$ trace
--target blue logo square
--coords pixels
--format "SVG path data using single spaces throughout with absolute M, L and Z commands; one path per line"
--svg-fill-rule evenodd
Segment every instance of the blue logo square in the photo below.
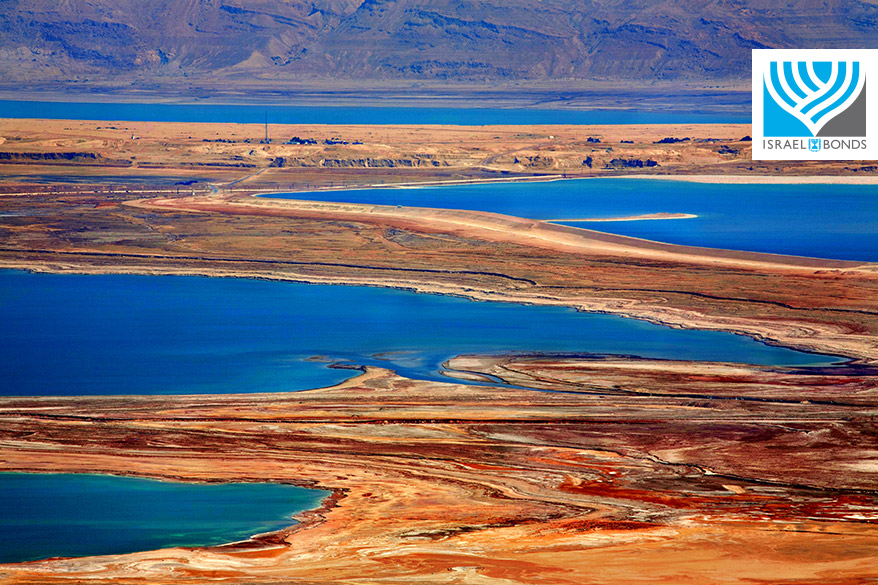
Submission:
M 763 78 L 764 90 L 764 136 L 805 137 L 815 137 L 827 135 L 864 136 L 866 131 L 865 108 L 861 113 L 853 106 L 860 99 L 865 100 L 865 74 L 860 61 L 774 60 L 768 62 Z M 833 130 L 842 134 L 821 134 L 821 130 L 835 119 Z M 809 150 L 815 152 L 820 150 L 809 143 Z M 852 112 L 846 118 L 842 115 L 849 110 Z

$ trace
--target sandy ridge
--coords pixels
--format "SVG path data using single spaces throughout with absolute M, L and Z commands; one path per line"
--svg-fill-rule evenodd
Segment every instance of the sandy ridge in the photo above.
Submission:
M 291 215 L 320 217 L 331 216 L 362 220 L 375 219 L 400 219 L 433 226 L 440 225 L 453 229 L 477 231 L 481 234 L 493 234 L 493 240 L 523 241 L 529 244 L 563 248 L 572 251 L 597 252 L 618 255 L 636 255 L 672 260 L 715 264 L 719 263 L 745 267 L 770 267 L 774 269 L 831 268 L 876 271 L 878 265 L 861 262 L 823 259 L 676 245 L 547 223 L 548 220 L 534 220 L 488 212 L 345 203 L 319 202 L 288 199 L 189 197 L 185 199 L 150 199 L 124 203 L 126 205 L 150 209 L 171 209 L 201 212 L 235 213 L 240 214 L 265 212 L 283 215 L 286 210 Z
M 630 221 L 659 220 L 688 219 L 698 218 L 697 214 L 681 213 L 660 212 L 656 213 L 620 217 L 580 218 L 561 218 L 547 219 L 541 220 L 548 222 L 607 222 Z
M 824 270 L 871 279 L 876 272 L 875 266 L 861 263 L 676 246 L 490 213 L 239 197 L 225 198 L 216 196 L 127 201 L 126 206 L 142 209 L 211 214 L 346 220 L 465 235 L 492 242 L 509 242 L 581 254 L 589 257 L 606 255 L 635 260 L 646 258 L 688 266 L 723 267 L 795 275 Z M 851 332 L 846 325 L 773 318 L 769 320 L 726 314 L 709 314 L 701 311 L 671 306 L 660 295 L 650 302 L 606 294 L 598 298 L 573 295 L 563 297 L 539 287 L 482 284 L 477 287 L 448 280 L 427 282 L 411 277 L 406 273 L 390 274 L 385 267 L 376 276 L 315 274 L 292 269 L 276 270 L 265 260 L 249 269 L 187 268 L 151 264 L 148 270 L 125 258 L 115 258 L 111 266 L 87 269 L 74 257 L 60 257 L 47 262 L 3 259 L 2 266 L 32 269 L 95 272 L 117 272 L 252 277 L 315 283 L 354 284 L 400 288 L 414 291 L 464 296 L 472 299 L 570 306 L 586 311 L 607 313 L 650 321 L 668 326 L 729 331 L 796 348 L 865 360 L 878 360 L 878 341 L 872 334 Z

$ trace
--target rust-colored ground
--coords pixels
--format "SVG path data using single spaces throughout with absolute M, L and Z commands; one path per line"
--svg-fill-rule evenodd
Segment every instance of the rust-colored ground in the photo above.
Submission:
M 270 125 L 270 143 L 263 143 L 265 128 L 260 124 L 179 123 L 0 119 L 0 191 L 21 189 L 92 188 L 89 182 L 129 190 L 148 186 L 173 192 L 208 191 L 210 184 L 227 193 L 254 190 L 305 190 L 329 187 L 550 176 L 708 175 L 733 176 L 738 180 L 771 176 L 839 175 L 851 181 L 878 181 L 878 166 L 868 163 L 751 161 L 750 125 L 712 124 L 577 126 L 398 126 L 320 125 Z
M 873 552 L 878 548 L 875 434 L 868 414 L 876 409 L 875 374 L 862 370 L 812 376 L 786 371 L 734 365 L 611 359 L 513 358 L 465 358 L 452 361 L 452 367 L 501 375 L 565 392 L 551 393 L 410 381 L 378 369 L 341 387 L 292 394 L 195 397 L 7 398 L 0 400 L 0 457 L 6 470 L 122 473 L 188 480 L 265 480 L 303 483 L 336 490 L 320 511 L 302 515 L 304 523 L 280 535 L 236 547 L 168 550 L 107 557 L 25 563 L 0 567 L 0 583 L 202 583 L 208 581 L 255 583 L 755 583 L 864 583 L 878 578 Z
M 776 343 L 855 358 L 859 365 L 833 370 L 791 371 L 735 365 L 584 357 L 464 357 L 451 361 L 457 376 L 484 381 L 484 374 L 553 393 L 411 381 L 378 369 L 337 388 L 292 394 L 208 397 L 0 398 L 0 467 L 6 470 L 104 472 L 190 480 L 288 481 L 332 488 L 334 497 L 298 527 L 247 546 L 146 552 L 123 556 L 31 563 L 0 568 L 0 583 L 100 583 L 579 583 L 863 583 L 876 581 L 876 378 L 872 367 L 878 356 L 878 272 L 875 265 L 671 246 L 494 214 L 251 198 L 253 190 L 564 174 L 667 171 L 735 174 L 794 171 L 845 174 L 844 181 L 871 176 L 869 169 L 799 165 L 749 170 L 745 127 L 568 128 L 506 129 L 303 127 L 283 129 L 300 138 L 343 138 L 351 145 L 259 145 L 259 127 L 0 120 L 0 223 L 0 267 L 60 272 L 194 274 L 398 287 L 485 299 L 574 306 L 680 326 L 740 332 Z M 623 171 L 582 168 L 583 153 L 604 165 L 617 156 L 657 160 L 661 166 Z M 705 140 L 653 144 L 665 136 L 685 135 Z

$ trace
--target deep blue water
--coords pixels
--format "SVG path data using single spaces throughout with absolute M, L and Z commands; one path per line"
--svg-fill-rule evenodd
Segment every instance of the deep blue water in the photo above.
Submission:
M 272 196 L 299 199 L 480 210 L 538 219 L 610 218 L 664 212 L 697 214 L 697 219 L 612 222 L 560 222 L 568 225 L 676 244 L 849 260 L 878 261 L 878 185 L 789 185 L 713 184 L 645 179 L 598 178 L 547 182 L 465 185 L 395 189 L 338 190 Z
M 750 113 L 707 113 L 687 111 L 663 112 L 628 110 L 581 110 L 403 107 L 350 107 L 228 105 L 206 104 L 145 104 L 23 101 L 0 100 L 0 118 L 27 118 L 134 121 L 263 123 L 267 113 L 270 124 L 416 124 L 439 125 L 496 125 L 565 124 L 580 125 L 605 124 L 739 123 L 751 123 Z
M 177 546 L 208 546 L 240 541 L 257 534 L 279 530 L 296 523 L 290 518 L 301 511 L 316 508 L 328 492 L 276 484 L 192 484 L 98 475 L 0 473 L 0 563 L 19 562 L 58 556 L 76 556 L 118 554 Z
M 828 363 L 833 359 L 760 344 L 748 338 L 727 333 L 673 329 L 613 316 L 582 313 L 567 308 L 479 302 L 456 298 L 369 287 L 311 285 L 251 280 L 161 276 L 106 275 L 100 276 L 32 274 L 19 271 L 0 271 L 0 372 L 0 395 L 78 395 L 267 392 L 309 389 L 338 382 L 350 376 L 350 371 L 330 369 L 323 362 L 307 360 L 312 356 L 385 366 L 417 378 L 434 378 L 444 359 L 463 353 L 520 351 L 621 353 L 660 358 L 714 360 L 786 365 Z

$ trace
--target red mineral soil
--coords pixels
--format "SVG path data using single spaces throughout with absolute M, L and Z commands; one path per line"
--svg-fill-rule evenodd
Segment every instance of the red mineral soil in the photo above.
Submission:
M 878 265 L 677 246 L 489 213 L 261 199 L 249 195 L 264 190 L 629 172 L 630 167 L 583 170 L 592 135 L 603 142 L 592 164 L 608 165 L 614 157 L 659 161 L 659 172 L 720 174 L 735 181 L 771 172 L 784 181 L 821 172 L 843 181 L 872 180 L 869 169 L 848 165 L 752 165 L 744 126 L 471 128 L 289 127 L 292 136 L 318 139 L 318 145 L 259 145 L 254 127 L 54 121 L 46 124 L 1 120 L 0 136 L 0 267 L 52 272 L 183 274 L 393 287 L 481 299 L 568 306 L 685 327 L 737 332 L 777 344 L 853 358 L 848 367 L 796 370 L 738 365 L 580 356 L 469 356 L 451 360 L 449 374 L 483 382 L 492 376 L 539 391 L 410 380 L 375 369 L 339 387 L 292 394 L 215 396 L 0 399 L 0 466 L 5 470 L 109 473 L 199 481 L 282 481 L 331 489 L 335 495 L 289 530 L 242 545 L 24 563 L 0 567 L 0 583 L 548 583 L 760 583 L 857 584 L 876 581 L 878 451 L 874 424 L 878 347 Z M 718 141 L 654 144 L 665 136 L 684 136 Z M 324 144 L 339 136 L 350 144 Z
M 6 398 L 0 400 L 0 456 L 5 470 L 108 473 L 189 480 L 292 482 L 334 490 L 321 509 L 300 515 L 301 523 L 279 533 L 234 546 L 161 550 L 122 555 L 32 562 L 0 567 L 0 583 L 299 583 L 741 583 L 864 583 L 878 578 L 874 557 L 878 539 L 875 475 L 878 465 L 871 415 L 878 403 L 875 373 L 866 369 L 805 374 L 792 370 L 731 364 L 604 358 L 470 356 L 451 360 L 450 367 L 492 374 L 564 392 L 544 392 L 409 380 L 378 368 L 335 388 L 287 394 L 170 397 Z

